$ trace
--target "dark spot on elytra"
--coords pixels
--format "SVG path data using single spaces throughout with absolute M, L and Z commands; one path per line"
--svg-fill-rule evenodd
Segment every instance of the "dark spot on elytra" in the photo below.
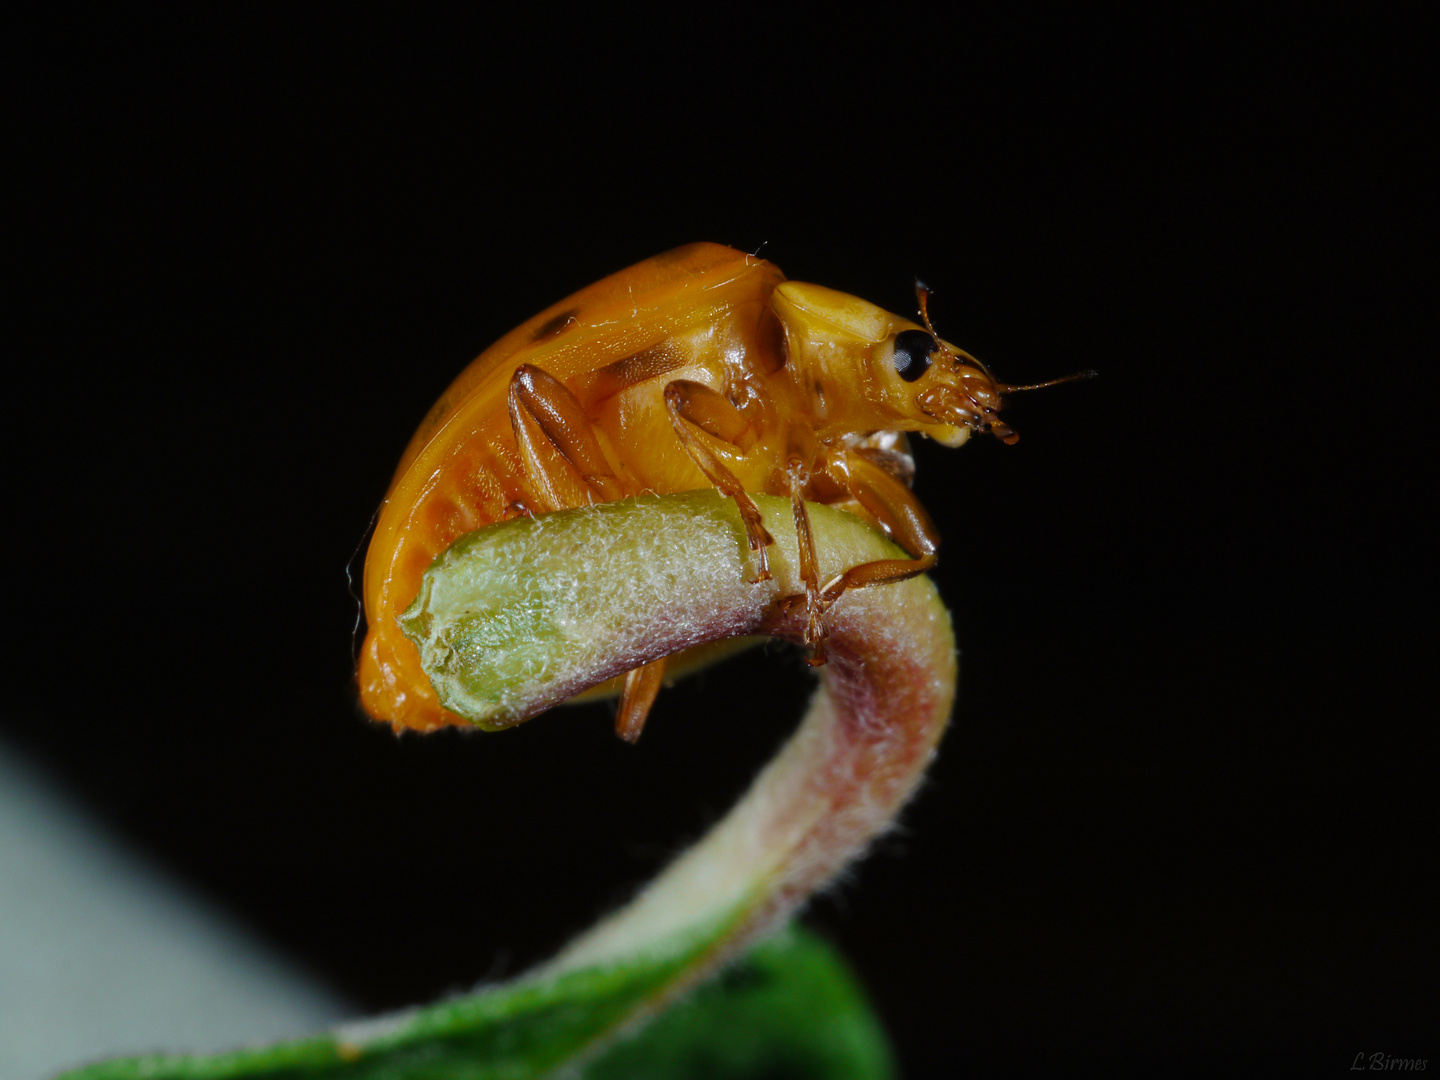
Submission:
M 652 261 L 659 264 L 684 261 L 691 257 L 697 250 L 705 245 L 698 243 L 692 243 L 673 248 L 654 256 Z
M 681 366 L 685 360 L 685 353 L 674 343 L 667 340 L 606 366 L 600 373 L 613 382 L 618 390 L 643 381 L 661 376 Z
M 686 355 L 675 343 L 667 340 L 591 372 L 577 376 L 574 387 L 577 395 L 588 409 L 620 392 L 645 381 L 663 376 L 683 365 Z
M 576 308 L 561 312 L 547 320 L 536 329 L 532 335 L 532 342 L 537 342 L 555 336 L 563 331 L 575 322 L 580 310 Z

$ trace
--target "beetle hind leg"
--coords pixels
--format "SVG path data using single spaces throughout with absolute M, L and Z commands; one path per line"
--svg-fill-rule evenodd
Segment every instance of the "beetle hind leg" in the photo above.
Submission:
M 528 512 L 546 512 L 621 498 L 626 493 L 607 460 L 581 404 L 563 382 L 538 367 L 522 363 L 512 377 L 508 393 L 508 404 L 513 431 L 526 477 L 533 488 L 536 507 L 525 506 Z
M 626 676 L 616 720 L 616 734 L 622 739 L 633 744 L 638 740 L 660 688 L 667 661 L 662 658 L 629 671 Z

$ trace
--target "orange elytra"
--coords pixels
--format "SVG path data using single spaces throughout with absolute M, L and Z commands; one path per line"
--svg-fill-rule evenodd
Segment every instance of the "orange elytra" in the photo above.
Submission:
M 789 496 L 794 506 L 807 608 L 807 639 L 817 663 L 824 660 L 824 611 L 847 589 L 900 580 L 933 567 L 940 537 L 908 483 L 914 471 L 904 433 L 916 431 L 949 446 L 960 446 L 973 431 L 990 432 L 1010 443 L 1016 436 L 996 417 L 1004 390 L 978 361 L 935 335 L 926 310 L 927 291 L 918 284 L 921 325 L 828 287 L 788 281 L 771 262 L 722 246 L 702 242 L 671 251 L 612 275 L 551 306 L 500 339 L 466 367 L 425 417 L 405 451 L 377 519 L 365 566 L 363 599 L 369 627 L 358 670 L 362 704 L 371 715 L 392 725 L 425 730 L 470 722 L 442 707 L 397 619 L 413 600 L 429 563 L 462 534 L 519 514 L 537 514 L 650 492 L 669 493 L 713 486 L 735 501 L 744 519 L 758 580 L 769 576 L 766 548 L 771 541 L 749 493 Z M 817 579 L 804 504 L 806 500 L 839 506 L 877 525 L 914 558 L 865 563 L 824 584 Z M 626 677 L 616 731 L 629 740 L 637 737 L 659 686 L 665 660 L 634 670 Z

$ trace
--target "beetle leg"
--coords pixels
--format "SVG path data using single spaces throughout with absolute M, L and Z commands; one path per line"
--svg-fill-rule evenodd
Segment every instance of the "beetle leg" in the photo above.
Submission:
M 750 431 L 750 426 L 741 413 L 721 395 L 700 383 L 680 379 L 665 386 L 665 402 L 671 423 L 683 447 L 711 483 L 724 495 L 734 500 L 744 522 L 749 548 L 757 553 L 758 567 L 756 582 L 771 579 L 767 550 L 773 539 L 765 527 L 760 511 L 740 482 L 717 455 L 690 426 L 699 428 L 711 436 L 740 447 Z
M 660 688 L 667 661 L 663 657 L 628 672 L 625 678 L 615 729 L 617 736 L 632 744 L 638 740 Z
M 849 450 L 833 455 L 826 463 L 825 473 L 844 488 L 889 538 L 917 559 L 933 554 L 938 548 L 940 536 L 923 505 L 900 476 L 876 461 L 867 453 Z
M 826 605 L 822 605 L 818 574 L 818 563 L 812 529 L 804 497 L 806 482 L 800 462 L 792 460 L 787 471 L 793 515 L 796 531 L 800 574 L 805 590 L 804 597 L 807 615 L 803 641 L 812 649 L 808 662 L 812 666 L 823 665 L 826 661 L 822 623 Z
M 812 647 L 811 665 L 825 662 L 823 615 L 848 590 L 901 581 L 926 572 L 936 566 L 939 535 L 927 512 L 902 479 L 860 453 L 848 451 L 835 456 L 827 465 L 826 474 L 839 483 L 894 542 L 916 557 L 912 559 L 877 560 L 856 565 L 837 575 L 820 589 L 814 585 L 813 541 L 809 535 L 808 514 L 801 526 L 803 506 L 792 478 L 792 497 L 800 540 L 802 577 L 806 583 L 807 620 L 804 640 Z M 807 573 L 807 541 L 811 554 Z
M 523 500 L 517 499 L 510 502 L 504 509 L 502 513 L 502 520 L 508 521 L 521 516 L 534 518 L 534 514 Z
M 857 565 L 832 579 L 819 593 L 823 612 L 848 590 L 902 581 L 927 572 L 938 563 L 938 555 L 931 553 L 915 559 L 878 560 Z
M 625 494 L 607 461 L 578 399 L 561 381 L 534 365 L 519 365 L 511 379 L 508 395 L 510 417 L 526 475 L 533 485 L 543 512 L 621 498 Z

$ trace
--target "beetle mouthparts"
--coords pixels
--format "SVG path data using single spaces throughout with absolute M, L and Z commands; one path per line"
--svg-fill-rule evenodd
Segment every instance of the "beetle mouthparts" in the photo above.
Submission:
M 949 425 L 975 428 L 979 426 L 979 417 L 967 398 L 955 389 L 949 386 L 937 385 L 929 388 L 917 396 L 916 404 L 925 415 L 938 422 Z
M 1019 435 L 1007 425 L 997 419 L 990 422 L 988 431 L 1007 445 L 1014 445 L 1019 439 Z
M 929 388 L 916 398 L 916 404 L 925 415 L 941 424 L 970 431 L 992 434 L 1007 444 L 1018 442 L 1018 434 L 995 415 L 995 407 L 988 408 L 964 391 L 942 385 Z M 995 395 L 995 405 L 999 405 L 999 397 Z

